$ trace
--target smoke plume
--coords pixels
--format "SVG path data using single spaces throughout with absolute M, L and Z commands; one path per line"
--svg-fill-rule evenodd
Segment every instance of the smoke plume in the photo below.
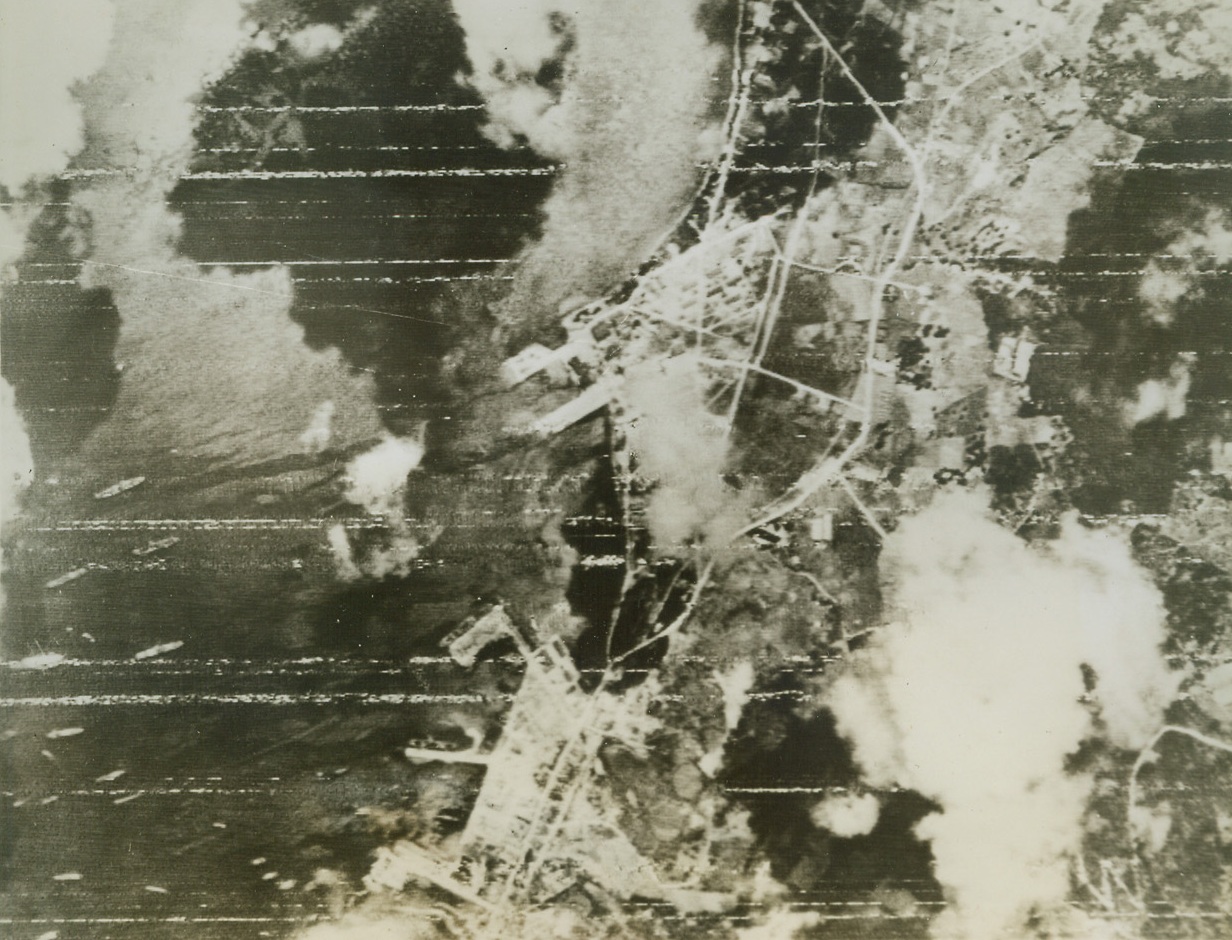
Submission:
M 0 291 L 12 275 L 12 267 L 23 253 L 26 233 L 39 208 L 40 195 L 35 184 L 62 171 L 82 144 L 82 116 L 73 88 L 102 64 L 111 33 L 114 10 L 109 0 L 51 0 L 45 3 L 31 3 L 24 0 L 0 0 L 0 149 L 0 184 L 13 200 L 0 211 Z M 34 464 L 25 424 L 17 407 L 15 390 L 0 377 L 0 514 L 0 530 L 6 529 L 19 514 L 21 494 L 34 478 Z M 0 572 L 4 567 L 3 553 L 0 549 Z M 5 597 L 0 589 L 0 610 Z
M 5 443 L 0 458 L 0 475 L 3 479 L 3 486 L 0 490 L 0 528 L 5 521 L 15 518 L 19 510 L 18 499 L 21 492 L 33 481 L 33 462 L 28 438 L 23 420 L 16 406 L 15 393 L 7 381 L 0 379 L 0 435 Z
M 104 65 L 80 90 L 86 106 L 88 143 L 78 162 L 86 181 L 72 196 L 80 222 L 78 240 L 84 247 L 83 286 L 108 288 L 122 320 L 116 356 L 124 372 L 113 417 L 96 432 L 88 459 L 96 466 L 117 459 L 142 459 L 133 442 L 145 442 L 151 450 L 237 462 L 252 462 L 313 450 L 320 435 L 311 434 L 321 401 L 333 401 L 334 443 L 343 446 L 376 437 L 379 431 L 370 382 L 348 372 L 336 352 L 315 352 L 304 345 L 302 330 L 287 317 L 293 293 L 288 269 L 277 265 L 239 275 L 221 266 L 204 270 L 177 252 L 183 220 L 166 206 L 166 198 L 190 164 L 197 99 L 206 83 L 218 77 L 251 38 L 240 0 L 186 0 L 171 7 L 157 0 L 125 0 L 117 6 L 114 40 Z
M 438 928 L 438 916 L 425 916 L 424 908 L 400 907 L 391 903 L 378 904 L 374 902 L 349 912 L 339 920 L 315 925 L 299 934 L 300 940 L 427 940 L 450 936 Z M 430 911 L 429 915 L 437 915 L 437 911 Z
M 355 580 L 365 576 L 378 579 L 390 576 L 405 577 L 423 547 L 412 531 L 404 509 L 408 476 L 419 467 L 425 453 L 422 441 L 410 438 L 388 437 L 377 446 L 353 459 L 347 466 L 345 499 L 385 521 L 387 528 L 379 543 L 368 548 L 357 557 L 343 527 L 335 526 L 328 534 L 338 576 L 344 580 Z
M 487 99 L 490 138 L 505 146 L 524 140 L 539 154 L 565 164 L 545 208 L 545 224 L 541 240 L 526 251 L 506 309 L 512 318 L 532 311 L 548 316 L 571 297 L 601 292 L 632 272 L 674 221 L 699 179 L 698 163 L 714 155 L 713 105 L 717 87 L 714 77 L 723 52 L 710 45 L 696 23 L 700 0 L 666 0 L 651 7 L 636 0 L 587 0 L 569 4 L 548 0 L 511 4 L 493 0 L 456 0 L 455 8 L 464 30 L 472 71 L 469 81 Z
M 845 838 L 868 834 L 876 825 L 880 812 L 880 804 L 876 797 L 870 794 L 836 794 L 827 797 L 813 807 L 810 813 L 811 820 L 815 825 L 828 830 L 838 837 Z
M 1090 779 L 1065 773 L 1066 760 L 1085 738 L 1101 733 L 1119 747 L 1142 747 L 1178 687 L 1158 651 L 1165 633 L 1161 598 L 1118 540 L 1068 524 L 1061 538 L 1043 550 L 1034 550 L 990 520 L 982 495 L 959 493 L 942 496 L 927 510 L 907 520 L 886 541 L 883 559 L 895 619 L 855 661 L 854 670 L 835 682 L 828 702 L 870 785 L 913 788 L 942 807 L 919 823 L 916 834 L 932 844 L 936 875 L 946 890 L 951 906 L 934 926 L 937 937 L 985 939 L 1020 936 L 1027 916 L 1058 914 L 1069 891 L 1068 860 L 1079 848 Z M 1084 663 L 1096 673 L 1097 717 L 1082 704 Z
M 5 533 L 20 513 L 20 496 L 33 479 L 34 467 L 30 446 L 23 419 L 16 406 L 14 391 L 7 381 L 0 377 L 0 438 L 3 442 L 0 452 L 0 533 Z M 5 595 L 0 585 L 0 621 L 2 623 Z M 0 547 L 0 574 L 5 570 L 4 548 Z
M 0 377 L 0 441 L 4 442 L 0 449 L 0 536 L 9 531 L 11 524 L 19 517 L 21 495 L 34 479 L 34 466 L 29 439 L 23 418 L 17 406 L 15 391 L 5 378 Z M 16 236 L 0 243 L 0 285 L 5 277 L 5 272 L 21 252 L 21 236 Z M 4 549 L 0 545 L 0 574 L 5 570 Z M 5 594 L 0 585 L 0 618 L 3 613 Z M 0 213 L 0 224 L 6 224 L 9 218 L 7 214 Z
M 0 183 L 16 196 L 29 180 L 61 172 L 81 146 L 83 128 L 80 110 L 73 96 L 73 87 L 102 64 L 111 32 L 114 10 L 111 0 L 48 0 L 34 4 L 25 0 L 0 0 L 0 128 Z
M 649 363 L 630 370 L 625 385 L 627 406 L 634 417 L 629 432 L 629 448 L 637 458 L 639 475 L 658 481 L 646 508 L 651 536 L 660 551 L 670 552 L 698 535 L 722 542 L 722 530 L 737 527 L 723 524 L 729 515 L 734 522 L 733 493 L 721 478 L 730 445 L 721 422 L 706 409 L 703 374 L 692 357 L 680 356 L 657 363 Z
M 1187 398 L 1192 380 L 1191 371 L 1196 356 L 1191 355 L 1179 358 L 1171 365 L 1167 379 L 1148 379 L 1138 384 L 1135 400 L 1124 403 L 1123 416 L 1127 425 L 1132 426 L 1160 417 L 1173 421 L 1185 416 L 1187 409 Z

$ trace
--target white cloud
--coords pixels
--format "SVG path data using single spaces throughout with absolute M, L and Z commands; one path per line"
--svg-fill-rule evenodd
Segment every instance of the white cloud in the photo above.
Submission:
M 466 34 L 466 46 L 473 72 L 469 80 L 488 102 L 490 136 L 503 146 L 512 146 L 515 135 L 525 135 L 534 147 L 545 155 L 563 156 L 569 148 L 561 136 L 559 113 L 549 116 L 548 112 L 559 107 L 556 98 L 548 88 L 535 83 L 535 76 L 544 65 L 562 55 L 565 35 L 553 26 L 553 17 L 564 17 L 560 0 L 523 0 L 513 3 L 490 0 L 455 0 L 454 8 Z
M 336 407 L 332 400 L 326 400 L 314 411 L 308 426 L 300 436 L 299 441 L 307 451 L 314 453 L 320 452 L 327 447 L 332 435 L 331 424 Z
M 388 437 L 383 442 L 356 457 L 346 467 L 344 496 L 349 501 L 384 519 L 387 527 L 379 542 L 357 556 L 342 526 L 334 526 L 329 533 L 329 541 L 339 576 L 346 580 L 354 580 L 360 577 L 379 579 L 390 576 L 405 577 L 421 553 L 422 543 L 412 531 L 405 514 L 405 501 L 409 475 L 419 467 L 425 452 L 421 439 Z
M 88 121 L 89 143 L 81 155 L 85 165 L 147 170 L 172 160 L 185 161 L 192 144 L 192 131 L 197 119 L 195 100 L 207 82 L 219 77 L 248 41 L 252 30 L 244 21 L 246 3 L 241 0 L 179 0 L 171 5 L 162 0 L 117 0 L 112 42 L 104 63 L 78 93 Z
M 827 829 L 835 835 L 845 839 L 870 833 L 876 825 L 880 812 L 880 804 L 876 797 L 871 794 L 836 794 L 828 796 L 814 806 L 810 813 L 810 818 L 814 825 Z
M 13 518 L 17 513 L 17 497 L 33 480 L 33 461 L 24 422 L 17 408 L 14 389 L 0 377 L 0 425 L 4 446 L 0 450 L 0 477 L 4 481 L 0 491 L 0 520 Z
M 662 0 L 651 13 L 641 0 L 521 0 L 459 0 L 455 3 L 473 70 L 470 81 L 488 102 L 489 136 L 506 146 L 522 136 L 537 152 L 566 164 L 545 207 L 546 221 L 541 241 L 526 253 L 506 311 L 511 318 L 536 310 L 554 314 L 558 304 L 579 293 L 589 295 L 628 275 L 674 220 L 699 179 L 698 162 L 713 155 L 711 101 L 723 92 L 713 80 L 722 52 L 710 46 L 697 24 L 700 0 Z M 550 87 L 535 80 L 543 67 L 563 59 L 561 82 Z
M 651 536 L 660 551 L 671 551 L 690 538 L 707 534 L 713 522 L 720 519 L 735 495 L 721 478 L 730 445 L 720 421 L 707 410 L 705 377 L 695 358 L 688 355 L 630 368 L 624 387 L 627 407 L 633 416 L 628 433 L 629 450 L 636 456 L 639 474 L 657 483 L 648 501 L 647 514 Z
M 769 913 L 761 923 L 739 928 L 736 932 L 737 940 L 788 940 L 804 929 L 816 925 L 820 920 L 820 916 L 815 912 L 802 912 L 779 909 Z
M 20 495 L 34 479 L 34 465 L 24 421 L 17 408 L 14 391 L 7 381 L 0 377 L 0 445 L 0 533 L 6 532 L 11 524 L 20 514 Z M 0 573 L 5 569 L 4 551 L 0 547 Z M 0 587 L 0 613 L 3 609 L 5 595 Z
M 1225 266 L 1232 260 L 1232 231 L 1225 223 L 1225 214 L 1219 210 L 1211 210 L 1204 218 L 1201 224 L 1185 231 L 1170 243 L 1160 255 L 1149 259 L 1138 287 L 1139 297 L 1145 302 L 1147 315 L 1156 323 L 1163 326 L 1171 326 L 1176 316 L 1178 303 L 1189 294 L 1202 292 L 1199 269 L 1210 265 Z
M 299 933 L 298 940 L 427 940 L 443 936 L 437 926 L 439 918 L 426 913 L 423 909 L 401 908 L 389 903 L 383 903 L 349 912 L 337 921 L 317 924 Z
M 73 92 L 75 84 L 101 66 L 110 39 L 114 9 L 109 0 L 0 0 L 0 183 L 19 201 L 0 211 L 0 285 L 11 279 L 11 267 L 23 254 L 26 232 L 38 209 L 35 201 L 27 204 L 20 201 L 25 185 L 62 171 L 82 144 L 82 116 Z M 34 469 L 30 443 L 23 419 L 17 409 L 14 388 L 0 378 L 0 528 L 18 518 L 21 492 L 33 481 Z M 5 564 L 0 552 L 0 571 Z
M 1175 420 L 1184 416 L 1187 409 L 1187 397 L 1191 382 L 1191 370 L 1194 360 L 1190 356 L 1174 362 L 1166 379 L 1148 379 L 1138 385 L 1135 400 L 1126 403 L 1124 410 L 1126 423 L 1134 425 L 1159 417 Z
M 345 34 L 337 28 L 328 24 L 312 24 L 291 34 L 288 38 L 289 43 L 296 52 L 307 58 L 315 58 L 338 50 L 344 42 Z
M 74 84 L 101 66 L 109 43 L 115 11 L 111 0 L 0 0 L 0 139 L 0 183 L 15 193 L 31 178 L 60 173 L 82 145 L 82 116 L 73 95 Z
M 362 572 L 355 563 L 353 551 L 344 525 L 339 523 L 330 527 L 327 533 L 327 540 L 334 562 L 336 573 L 341 580 L 348 581 L 359 580 L 362 576 Z
M 424 455 L 423 443 L 415 439 L 390 436 L 370 450 L 356 457 L 347 465 L 345 498 L 375 515 L 400 513 L 409 474 L 419 467 Z
M 1065 775 L 1065 762 L 1084 738 L 1101 732 L 1083 703 L 1082 664 L 1094 669 L 1102 729 L 1116 746 L 1141 747 L 1157 725 L 1178 684 L 1158 653 L 1165 621 L 1160 598 L 1119 540 L 1068 524 L 1062 537 L 1045 549 L 1032 549 L 989 519 L 985 495 L 966 492 L 944 495 L 916 517 L 906 519 L 885 543 L 883 562 L 893 620 L 832 687 L 828 702 L 869 783 L 879 786 L 901 785 L 919 791 L 942 807 L 919 823 L 917 833 L 932 844 L 936 876 L 946 890 L 951 906 L 935 927 L 936 936 L 974 938 L 1017 937 L 1029 913 L 1056 914 L 1069 892 L 1068 860 L 1081 845 L 1089 779 Z
M 204 268 L 178 254 L 183 221 L 165 202 L 191 160 L 197 101 L 207 83 L 219 77 L 248 43 L 253 27 L 245 23 L 246 4 L 238 0 L 123 0 L 117 6 L 113 43 L 104 65 L 78 90 L 87 116 L 89 143 L 78 158 L 82 166 L 101 174 L 77 185 L 72 196 L 84 252 L 83 286 L 108 288 L 122 323 L 115 355 L 124 366 L 118 402 L 90 440 L 85 458 L 95 467 L 140 457 L 141 448 L 247 464 L 315 449 L 321 435 L 301 439 L 320 401 L 335 403 L 330 442 L 341 448 L 376 437 L 380 430 L 371 378 L 351 373 L 336 350 L 315 351 L 303 342 L 303 330 L 288 317 L 293 292 L 289 269 L 277 266 L 238 274 L 223 267 Z
M 752 662 L 747 660 L 741 660 L 731 665 L 726 671 L 715 670 L 714 681 L 720 688 L 723 698 L 725 725 L 729 732 L 736 730 L 755 681 L 755 672 Z
M 1163 268 L 1157 260 L 1152 259 L 1147 265 L 1138 289 L 1139 296 L 1145 302 L 1148 314 L 1153 321 L 1163 326 L 1170 326 L 1174 320 L 1177 303 L 1195 286 L 1191 270 L 1172 270 Z

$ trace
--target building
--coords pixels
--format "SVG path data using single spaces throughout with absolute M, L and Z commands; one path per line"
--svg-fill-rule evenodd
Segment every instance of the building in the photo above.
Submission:
M 590 386 L 573 399 L 534 421 L 531 426 L 532 433 L 544 436 L 553 436 L 597 413 L 610 403 L 616 382 L 609 379 Z
M 822 543 L 828 543 L 833 542 L 835 517 L 833 512 L 827 510 L 811 517 L 808 524 L 809 528 L 809 536 L 812 541 Z
M 454 661 L 466 668 L 472 667 L 481 651 L 489 645 L 501 639 L 510 638 L 520 642 L 521 638 L 502 605 L 497 605 L 477 619 L 468 619 L 456 630 L 452 632 L 441 641 L 441 646 L 447 648 Z
M 1038 345 L 1021 337 L 1005 336 L 1001 340 L 994 358 L 993 373 L 998 376 L 1019 383 L 1025 383 L 1028 378 L 1031 360 Z
M 548 366 L 557 354 L 544 345 L 536 343 L 528 346 L 503 362 L 500 368 L 500 375 L 504 384 L 509 387 L 516 386 Z
M 552 381 L 562 384 L 576 384 L 582 379 L 574 365 L 583 372 L 597 365 L 598 351 L 595 340 L 587 329 L 578 329 L 570 338 L 568 342 L 559 348 L 553 349 L 537 343 L 529 345 L 502 363 L 500 370 L 501 381 L 509 387 L 517 386 L 539 372 L 546 372 Z

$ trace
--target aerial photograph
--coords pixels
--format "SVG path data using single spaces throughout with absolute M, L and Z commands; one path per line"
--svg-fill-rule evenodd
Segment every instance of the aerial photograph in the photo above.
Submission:
M 43 940 L 1214 940 L 1232 937 L 1232 0 L 0 0 L 0 938 Z

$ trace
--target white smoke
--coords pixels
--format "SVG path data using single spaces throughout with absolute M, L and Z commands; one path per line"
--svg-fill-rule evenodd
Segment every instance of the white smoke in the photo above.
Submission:
M 769 912 L 762 922 L 750 926 L 738 928 L 735 934 L 737 940 L 789 940 L 801 931 L 814 926 L 821 921 L 820 915 L 815 912 L 802 912 L 785 909 L 777 909 Z
M 254 44 L 257 48 L 267 51 L 276 51 L 279 38 L 284 38 L 294 52 L 305 59 L 315 59 L 330 55 L 340 50 L 350 37 L 370 24 L 377 16 L 377 7 L 369 6 L 356 11 L 344 28 L 326 23 L 315 23 L 301 24 L 297 16 L 279 18 L 277 11 L 270 15 L 264 15 L 261 0 L 250 0 L 253 20 L 264 22 L 265 27 L 255 39 Z
M 378 579 L 390 576 L 404 577 L 421 552 L 422 544 L 412 531 L 406 516 L 405 503 L 409 475 L 418 468 L 425 454 L 422 439 L 388 437 L 380 444 L 353 459 L 346 468 L 344 499 L 385 520 L 387 528 L 380 543 L 369 548 L 358 559 L 343 527 L 335 526 L 328 534 L 338 576 L 344 580 L 355 580 L 364 576 Z
M 339 920 L 315 925 L 298 934 L 299 940 L 428 940 L 449 936 L 438 929 L 439 911 L 400 907 L 392 903 L 370 903 L 347 913 Z
M 657 482 L 646 507 L 650 533 L 659 551 L 669 552 L 679 548 L 686 541 L 700 535 L 721 538 L 720 531 L 736 494 L 721 479 L 730 444 L 721 422 L 706 409 L 704 376 L 693 356 L 679 356 L 660 363 L 645 364 L 630 370 L 625 381 L 626 404 L 633 417 L 628 434 L 629 449 L 636 456 L 639 474 Z
M 545 207 L 546 222 L 541 241 L 525 254 L 507 309 L 521 315 L 527 310 L 554 312 L 559 303 L 576 294 L 593 294 L 632 272 L 669 227 L 699 179 L 698 163 L 715 155 L 711 105 L 719 88 L 713 80 L 722 52 L 710 45 L 696 23 L 701 0 L 663 0 L 651 10 L 639 0 L 532 0 L 512 4 L 499 0 L 456 0 L 455 8 L 466 35 L 466 47 L 472 66 L 471 82 L 488 102 L 489 136 L 506 146 L 523 137 L 538 153 L 566 164 Z M 542 70 L 559 62 L 563 71 L 557 83 L 536 81 Z
M 117 7 L 114 40 L 104 65 L 78 92 L 86 107 L 89 143 L 78 160 L 88 177 L 72 196 L 85 253 L 82 286 L 108 288 L 122 320 L 116 356 L 124 370 L 119 398 L 108 421 L 95 432 L 87 458 L 94 467 L 135 457 L 134 441 L 159 451 L 238 462 L 254 462 L 317 449 L 321 435 L 302 437 L 321 400 L 334 402 L 333 441 L 341 447 L 378 436 L 371 379 L 349 372 L 336 351 L 316 352 L 304 345 L 302 329 L 287 317 L 293 296 L 289 271 L 280 265 L 239 275 L 221 266 L 204 270 L 178 253 L 182 220 L 166 206 L 166 198 L 190 164 L 199 96 L 207 83 L 219 77 L 248 43 L 255 29 L 245 22 L 246 4 L 238 0 L 184 0 L 171 6 L 159 0 L 122 0 Z
M 375 515 L 391 515 L 402 511 L 401 504 L 409 474 L 419 466 L 424 456 L 424 447 L 419 440 L 408 438 L 388 437 L 377 446 L 353 459 L 348 465 L 346 472 L 347 488 L 344 498 Z
M 314 411 L 308 427 L 303 431 L 299 438 L 299 443 L 307 450 L 312 453 L 322 452 L 328 445 L 332 435 L 332 420 L 336 408 L 332 400 L 326 400 Z
M 8 532 L 12 523 L 19 515 L 21 508 L 20 499 L 23 492 L 34 479 L 34 467 L 29 440 L 22 417 L 17 408 L 14 391 L 7 381 L 0 377 L 0 445 L 0 537 Z M 0 622 L 2 622 L 5 599 L 4 587 L 0 586 Z M 6 564 L 2 545 L 0 548 L 0 575 L 5 570 Z
M 187 159 L 192 147 L 192 131 L 198 117 L 195 102 L 206 83 L 220 76 L 250 39 L 253 29 L 245 23 L 246 0 L 178 0 L 173 4 L 151 0 L 116 0 L 114 34 L 104 65 L 78 93 L 86 112 L 89 145 L 83 153 L 83 163 L 92 167 L 147 171 L 158 166 L 177 171 Z
M 1187 410 L 1187 398 L 1192 379 L 1191 371 L 1196 356 L 1182 356 L 1173 363 L 1166 379 L 1148 379 L 1138 385 L 1135 399 L 1124 406 L 1124 419 L 1131 426 L 1159 417 L 1175 420 L 1184 416 Z
M 718 687 L 722 696 L 725 726 L 727 734 L 733 733 L 737 728 L 754 687 L 756 676 L 753 663 L 748 660 L 739 660 L 728 665 L 727 669 L 713 671 L 711 679 Z M 708 777 L 715 777 L 722 768 L 727 739 L 726 734 L 715 741 L 711 749 L 698 759 L 698 767 Z
M 336 573 L 341 580 L 352 581 L 362 579 L 363 573 L 355 563 L 354 554 L 345 525 L 338 523 L 329 528 L 327 532 L 327 539 L 334 563 Z
M 0 378 L 0 452 L 0 537 L 7 531 L 20 512 L 20 497 L 34 479 L 34 466 L 30 443 L 24 420 L 17 406 L 15 391 L 6 379 Z M 12 264 L 21 253 L 21 238 L 16 237 L 0 243 L 0 271 Z M 4 570 L 4 554 L 0 546 L 0 573 Z M 4 594 L 0 587 L 0 612 L 3 608 Z M 8 216 L 0 213 L 0 224 L 7 223 Z
M 110 0 L 0 0 L 0 141 L 0 184 L 16 195 L 32 179 L 61 172 L 82 145 L 83 126 L 80 109 L 73 95 L 74 86 L 102 64 L 111 34 L 115 10 Z
M 1043 550 L 1033 550 L 990 519 L 983 494 L 946 494 L 887 538 L 883 558 L 895 622 L 883 629 L 828 694 L 830 706 L 870 785 L 911 787 L 942 807 L 919 823 L 916 833 L 931 843 L 937 875 L 951 903 L 934 934 L 948 938 L 1018 937 L 1030 914 L 1057 914 L 1068 895 L 1070 862 L 1083 837 L 1082 818 L 1092 781 L 1065 773 L 1066 760 L 1086 737 L 1103 732 L 1117 747 L 1141 747 L 1158 724 L 1179 683 L 1158 652 L 1165 633 L 1162 601 L 1119 540 L 1068 523 L 1061 538 Z M 1097 674 L 1098 722 L 1082 703 L 1084 663 Z
M 344 31 L 328 24 L 312 24 L 291 34 L 288 38 L 291 47 L 300 55 L 306 58 L 315 58 L 335 52 L 340 49 L 345 39 Z
M 1148 262 L 1138 288 L 1139 297 L 1145 302 L 1147 315 L 1156 323 L 1163 326 L 1170 326 L 1174 321 L 1178 302 L 1195 286 L 1191 272 L 1185 270 L 1165 269 L 1158 260 L 1153 259 Z
M 1200 224 L 1184 231 L 1161 252 L 1148 260 L 1138 285 L 1138 296 L 1145 303 L 1147 316 L 1158 325 L 1171 326 L 1175 319 L 1179 302 L 1188 295 L 1202 293 L 1200 273 L 1204 269 L 1226 266 L 1232 259 L 1232 228 L 1228 227 L 1225 212 L 1215 209 L 1208 212 Z
M 14 203 L 0 212 L 0 287 L 16 278 L 15 265 L 23 253 L 26 233 L 35 211 L 30 206 Z
M 835 794 L 826 797 L 811 809 L 810 818 L 814 825 L 828 830 L 838 837 L 849 838 L 870 833 L 876 825 L 880 812 L 880 804 L 877 798 L 871 794 Z
M 12 278 L 12 267 L 23 253 L 27 229 L 39 210 L 39 194 L 31 191 L 32 185 L 63 170 L 82 144 L 82 113 L 73 93 L 75 86 L 101 65 L 111 36 L 114 9 L 109 0 L 49 0 L 35 4 L 24 0 L 0 0 L 0 187 L 7 189 L 14 202 L 0 211 L 0 287 Z M 7 530 L 20 513 L 20 496 L 33 480 L 34 464 L 27 429 L 17 407 L 15 391 L 6 380 L 0 378 L 0 534 Z M 4 570 L 3 552 L 0 548 L 0 571 Z M 5 600 L 0 588 L 0 611 Z
M 454 8 L 466 34 L 466 47 L 473 71 L 469 81 L 485 99 L 490 120 L 486 131 L 494 141 L 505 148 L 515 146 L 519 135 L 527 138 L 533 148 L 545 155 L 563 157 L 571 150 L 559 97 L 548 87 L 536 83 L 535 77 L 546 64 L 564 55 L 567 38 L 561 28 L 565 14 L 559 0 L 528 0 L 514 4 L 499 4 L 486 0 L 454 0 Z
M 3 480 L 3 485 L 0 489 L 0 529 L 6 520 L 14 519 L 18 512 L 18 496 L 33 480 L 34 468 L 30 445 L 24 422 L 17 408 L 15 393 L 7 381 L 0 379 L 0 438 L 5 442 L 0 452 L 0 476 Z

